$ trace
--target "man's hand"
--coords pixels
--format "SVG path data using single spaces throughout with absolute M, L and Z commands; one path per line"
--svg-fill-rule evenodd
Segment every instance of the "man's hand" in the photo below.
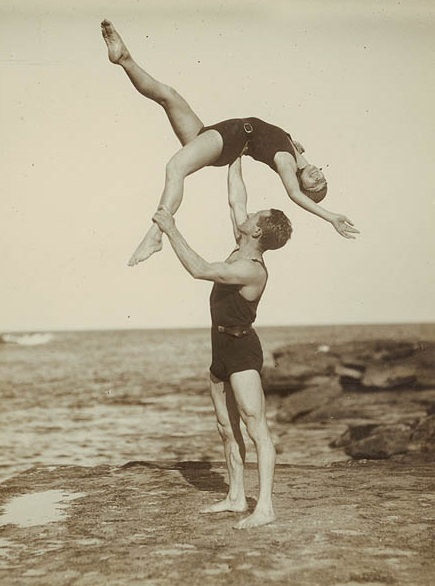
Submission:
M 166 234 L 170 231 L 175 227 L 175 223 L 173 218 L 171 214 L 167 210 L 160 208 L 154 215 L 152 219 L 153 222 L 156 223 L 160 230 Z
M 355 239 L 354 234 L 359 234 L 359 230 L 355 228 L 353 223 L 350 219 L 345 216 L 337 214 L 333 214 L 332 220 L 330 220 L 332 224 L 338 233 L 342 236 L 349 239 Z

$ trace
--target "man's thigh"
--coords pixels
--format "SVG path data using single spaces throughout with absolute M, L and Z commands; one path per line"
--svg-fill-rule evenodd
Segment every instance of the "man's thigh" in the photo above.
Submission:
M 234 396 L 234 394 L 229 381 L 221 381 L 210 372 L 210 392 L 215 411 L 216 417 L 219 424 L 224 426 L 238 424 L 240 419 L 236 402 Z
M 253 369 L 234 373 L 230 377 L 230 382 L 238 409 L 241 415 L 247 417 L 260 417 L 265 415 L 265 399 L 259 372 Z

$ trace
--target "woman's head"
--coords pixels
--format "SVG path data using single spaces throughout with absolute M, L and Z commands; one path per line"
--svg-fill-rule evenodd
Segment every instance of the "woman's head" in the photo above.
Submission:
M 323 200 L 327 192 L 327 183 L 324 174 L 319 168 L 314 165 L 308 164 L 303 168 L 298 170 L 297 175 L 301 191 L 316 203 L 318 203 Z

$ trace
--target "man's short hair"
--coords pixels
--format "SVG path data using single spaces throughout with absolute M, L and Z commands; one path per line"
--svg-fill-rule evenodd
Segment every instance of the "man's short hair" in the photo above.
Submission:
M 279 249 L 285 245 L 290 238 L 293 230 L 292 225 L 289 219 L 281 210 L 271 209 L 270 211 L 270 215 L 266 217 L 262 216 L 258 223 L 258 224 L 262 231 L 262 234 L 259 241 L 262 251 Z

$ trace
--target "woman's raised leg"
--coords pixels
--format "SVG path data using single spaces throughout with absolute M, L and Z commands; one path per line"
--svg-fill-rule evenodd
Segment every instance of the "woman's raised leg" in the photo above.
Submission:
M 173 215 L 178 209 L 181 203 L 183 196 L 184 181 L 187 176 L 217 160 L 222 151 L 223 143 L 221 135 L 215 130 L 207 130 L 195 138 L 177 152 L 167 164 L 166 169 L 165 186 L 158 206 L 164 208 Z M 128 264 L 134 266 L 143 261 L 162 248 L 162 233 L 156 224 L 153 224 L 133 254 Z
M 170 123 L 175 133 L 183 146 L 196 137 L 199 131 L 203 127 L 203 123 L 191 108 L 187 101 L 171 87 L 158 81 L 139 66 L 134 60 L 118 32 L 110 21 L 104 20 L 101 25 L 102 34 L 107 46 L 109 59 L 113 63 L 122 66 L 134 86 L 142 95 L 159 104 L 164 108 Z

